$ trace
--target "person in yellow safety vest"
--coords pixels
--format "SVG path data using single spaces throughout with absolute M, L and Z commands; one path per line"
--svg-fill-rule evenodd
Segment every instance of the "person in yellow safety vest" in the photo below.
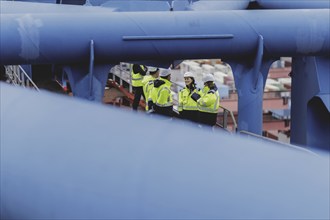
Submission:
M 146 111 L 147 111 L 152 108 L 152 103 L 151 96 L 149 99 L 149 94 L 152 89 L 154 85 L 154 81 L 159 77 L 159 69 L 155 67 L 148 67 L 149 73 L 149 75 L 146 75 L 142 81 L 143 87 L 144 97 L 145 95 L 146 101 Z
M 178 109 L 180 118 L 192 121 L 198 123 L 199 121 L 199 116 L 198 105 L 196 101 L 192 99 L 191 95 L 194 93 L 201 95 L 201 90 L 197 88 L 196 87 L 195 79 L 193 73 L 189 72 L 185 72 L 184 75 L 185 88 L 184 88 L 179 91 L 178 98 Z
M 131 75 L 131 79 L 134 95 L 133 105 L 132 106 L 133 110 L 137 111 L 141 97 L 142 95 L 144 99 L 145 99 L 143 91 L 143 87 L 142 82 L 143 78 L 146 74 L 148 70 L 146 66 L 143 65 L 133 64 L 131 70 L 132 68 Z
M 192 94 L 192 99 L 193 99 L 197 102 L 199 111 L 199 123 L 203 125 L 211 126 L 212 127 L 216 124 L 217 120 L 217 116 L 220 105 L 220 98 L 218 90 L 216 85 L 214 82 L 214 76 L 211 74 L 206 74 L 203 78 L 202 80 L 204 84 L 204 88 L 202 89 L 202 93 L 201 95 L 197 93 L 196 92 Z
M 172 117 L 173 115 L 173 100 L 171 90 L 171 84 L 170 80 L 171 78 L 171 74 L 170 70 L 162 70 L 160 73 L 160 78 L 154 81 L 154 86 L 151 91 L 150 93 L 150 97 L 153 103 L 153 109 L 154 113 L 166 116 Z

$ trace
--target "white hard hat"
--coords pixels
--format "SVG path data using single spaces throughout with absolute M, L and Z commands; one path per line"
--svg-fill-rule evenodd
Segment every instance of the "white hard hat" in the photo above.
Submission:
M 194 78 L 194 74 L 191 72 L 186 72 L 185 74 L 184 72 L 184 77 L 189 77 Z
M 203 83 L 209 82 L 210 81 L 214 82 L 214 76 L 211 74 L 209 73 L 205 75 L 204 76 L 202 79 Z
M 149 72 L 152 72 L 153 73 L 157 71 L 159 69 L 156 67 L 150 67 L 152 66 L 148 67 Z
M 161 77 L 165 77 L 171 74 L 170 70 L 168 69 L 163 69 L 162 71 L 161 69 L 160 75 Z

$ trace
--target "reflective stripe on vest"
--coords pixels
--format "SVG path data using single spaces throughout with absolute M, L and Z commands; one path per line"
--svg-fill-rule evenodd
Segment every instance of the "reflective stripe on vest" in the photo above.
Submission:
M 198 107 L 196 106 L 185 106 L 187 105 L 183 106 L 183 110 L 198 110 Z

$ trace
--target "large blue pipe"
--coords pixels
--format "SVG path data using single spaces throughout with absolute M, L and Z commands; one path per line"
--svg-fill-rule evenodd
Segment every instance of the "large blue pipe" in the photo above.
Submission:
M 34 13 L 32 14 L 39 13 L 70 13 L 74 14 L 85 13 L 98 13 L 102 12 L 103 13 L 110 12 L 114 9 L 101 7 L 94 6 L 96 7 L 82 6 L 71 5 L 53 4 L 40 3 L 32 2 L 18 2 L 0 1 L 0 10 L 1 14 L 9 14 L 14 13 L 12 14 L 27 13 Z
M 156 0 L 153 2 L 170 2 L 174 1 L 174 5 L 181 2 L 187 2 L 186 5 L 189 2 L 192 2 L 187 9 L 194 10 L 233 10 L 246 9 L 250 2 L 258 3 L 259 7 L 267 9 L 309 9 L 330 8 L 330 4 L 329 0 L 275 0 L 194 0 L 190 1 L 174 0 Z M 135 2 L 149 1 L 147 0 L 123 0 L 119 1 L 109 0 L 88 0 L 93 5 L 99 5 L 106 4 L 113 5 L 113 2 L 121 2 L 122 7 L 126 7 Z M 53 3 L 60 2 L 60 0 L 17 0 L 15 1 L 30 2 L 38 2 Z M 65 0 L 61 2 L 66 2 Z M 73 2 L 75 0 L 70 0 Z
M 1 83 L 1 118 L 0 179 L 1 219 L 329 219 L 329 179 L 329 152 L 317 152 L 319 155 L 295 148 L 218 132 L 203 131 L 193 127 L 178 124 L 173 121 L 152 120 L 143 114 L 133 114 L 113 108 L 93 104 L 89 102 L 44 92 L 38 93 L 7 85 Z
M 95 44 L 95 63 L 116 63 L 122 61 L 162 59 L 160 60 L 177 60 L 199 58 L 216 58 L 220 57 L 224 59 L 250 57 L 255 55 L 259 35 L 263 36 L 265 50 L 263 55 L 276 57 L 283 56 L 312 55 L 326 55 L 330 52 L 329 10 L 321 10 L 245 11 L 197 12 L 133 12 L 91 13 L 79 15 L 73 14 L 14 14 L 1 14 L 0 25 L 0 64 L 8 64 L 77 63 L 89 61 L 89 44 L 92 39 Z
M 311 9 L 330 8 L 330 1 L 328 0 L 308 0 L 310 1 L 304 0 L 256 0 L 260 7 L 268 9 Z

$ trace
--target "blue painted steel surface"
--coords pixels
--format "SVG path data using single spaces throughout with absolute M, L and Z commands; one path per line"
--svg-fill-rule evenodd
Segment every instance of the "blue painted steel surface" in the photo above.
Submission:
M 21 6 L 19 14 L 11 14 L 1 13 L 0 26 L 0 64 L 60 64 L 66 66 L 71 83 L 77 85 L 75 95 L 94 100 L 101 100 L 106 71 L 102 71 L 96 78 L 99 86 L 92 86 L 85 63 L 90 63 L 90 41 L 95 42 L 94 51 L 94 62 L 99 64 L 113 65 L 123 61 L 132 62 L 140 62 L 155 66 L 165 66 L 183 59 L 206 58 L 220 58 L 231 63 L 234 70 L 235 82 L 239 97 L 239 114 L 238 125 L 240 130 L 246 130 L 259 134 L 262 130 L 262 96 L 264 84 L 268 73 L 269 63 L 282 56 L 318 56 L 329 55 L 330 48 L 329 9 L 299 10 L 270 10 L 203 12 L 155 12 L 143 13 L 139 12 L 121 13 L 84 13 L 78 17 L 72 13 L 72 8 L 62 7 L 63 11 L 59 17 L 58 13 L 48 14 L 32 13 L 36 8 L 27 7 L 25 15 Z M 308 92 L 305 98 L 295 95 L 297 100 L 292 102 L 294 110 L 305 112 L 293 117 L 293 128 L 292 137 L 293 142 L 308 144 L 306 126 L 300 127 L 300 123 L 306 124 L 306 108 L 308 100 L 318 93 Z M 314 79 L 328 77 L 329 73 L 328 68 L 320 68 L 320 71 L 312 71 Z M 301 86 L 294 85 L 294 95 L 300 92 Z M 302 67 L 296 67 L 296 72 L 307 70 Z M 319 80 L 320 86 L 327 80 Z M 305 80 L 293 80 L 299 83 Z M 326 143 L 326 137 L 320 144 Z M 12 6 L 17 5 L 12 2 Z
M 81 5 L 85 4 L 87 0 L 1 0 L 3 1 L 7 1 L 24 2 L 31 2 L 42 3 L 65 4 L 77 5 Z M 91 1 L 95 1 L 97 0 L 93 0 Z M 103 1 L 107 1 L 109 0 L 105 0 Z
M 68 77 L 74 97 L 75 96 L 89 100 L 101 102 L 104 94 L 104 90 L 108 76 L 111 65 L 95 65 L 93 68 L 93 73 L 90 72 L 90 66 L 86 65 L 72 65 L 68 66 L 64 66 L 63 68 Z
M 0 0 L 3 1 L 9 1 L 24 2 L 29 2 L 44 3 L 56 3 L 57 1 L 61 1 L 59 0 Z
M 329 109 L 330 103 L 330 95 L 329 93 L 325 95 L 320 95 L 313 98 L 308 102 L 307 113 L 307 125 L 308 123 L 307 132 L 307 146 L 312 146 L 315 148 L 319 148 L 324 149 L 330 151 L 330 107 Z
M 187 10 L 203 11 L 206 10 L 208 11 L 213 10 L 239 10 L 246 9 L 248 6 L 250 2 L 250 0 L 223 0 L 219 1 L 209 0 L 199 0 L 201 1 L 197 1 L 187 7 Z
M 66 13 L 70 13 L 74 14 L 81 13 L 105 13 L 113 11 L 114 10 L 110 8 L 96 7 L 80 6 L 72 5 L 50 4 L 45 4 L 30 2 L 18 2 L 0 1 L 0 10 L 1 14 L 8 14 L 31 13 L 35 14 L 36 13 L 60 13 L 58 14 Z
M 52 3 L 58 3 L 62 2 L 66 4 L 75 4 L 79 1 L 79 4 L 84 1 L 94 6 L 102 6 L 107 7 L 113 4 L 112 2 L 116 2 L 116 7 L 126 10 L 130 8 L 133 10 L 137 10 L 139 8 L 143 11 L 148 10 L 158 10 L 165 1 L 172 5 L 174 9 L 185 10 L 236 10 L 245 9 L 249 7 L 249 3 L 257 3 L 260 8 L 269 9 L 311 9 L 330 8 L 329 0 L 309 0 L 311 1 L 303 0 L 238 0 L 124 0 L 120 1 L 108 0 L 43 0 L 17 0 L 15 1 L 29 2 Z M 138 3 L 145 5 L 144 9 L 138 6 Z M 144 4 L 143 2 L 150 3 L 152 4 Z M 133 3 L 137 7 L 132 7 Z M 175 7 L 176 4 L 180 7 Z M 117 4 L 117 3 L 121 2 L 121 4 Z
M 326 149 L 330 150 L 329 132 L 330 128 L 330 110 L 329 112 L 330 99 L 328 99 L 330 92 L 330 61 L 328 57 L 305 57 L 299 58 L 297 57 L 293 59 L 292 74 L 292 92 L 291 115 L 291 142 L 295 144 Z
M 177 124 L 173 121 L 152 120 L 144 115 L 135 114 L 62 96 L 44 92 L 39 93 L 1 84 L 1 155 L 1 185 L 0 189 L 1 203 L 1 219 L 168 219 L 329 219 L 329 174 L 329 152 L 318 152 L 319 156 L 282 145 L 215 132 L 202 131 L 197 128 Z M 149 138 L 143 139 L 147 134 Z
M 102 7 L 106 7 L 113 8 L 115 12 L 116 11 L 122 12 L 127 11 L 169 11 L 171 7 L 171 5 L 166 1 L 151 1 L 145 0 L 147 1 L 123 1 L 110 1 L 106 2 L 101 5 Z
M 174 11 L 182 11 L 186 10 L 189 6 L 190 2 L 187 0 L 188 1 L 183 0 L 179 1 L 181 0 L 177 1 L 173 1 L 172 3 L 172 7 Z
M 234 75 L 235 82 L 235 86 L 237 90 L 238 100 L 238 130 L 241 131 L 242 130 L 251 132 L 257 134 L 262 135 L 262 130 L 263 110 L 262 106 L 263 100 L 263 93 L 270 66 L 274 62 L 274 58 L 272 59 L 264 59 L 264 40 L 261 34 L 258 38 L 258 42 L 257 51 L 254 59 L 236 60 L 229 60 L 228 62 L 232 68 Z
M 1 14 L 0 47 L 0 64 L 48 63 L 71 63 L 85 62 L 88 58 L 90 39 L 95 41 L 95 61 L 105 63 L 138 60 L 166 59 L 177 60 L 197 58 L 215 58 L 220 57 L 224 59 L 251 56 L 255 54 L 259 35 L 264 37 L 264 56 L 324 55 L 330 51 L 329 36 L 329 10 L 311 10 L 256 11 L 190 12 L 133 12 L 87 14 L 83 14 L 78 17 L 71 14 L 63 14 L 59 16 L 55 14 Z M 181 39 L 157 40 L 144 40 L 126 41 L 124 37 L 157 37 L 159 36 L 180 36 Z M 231 39 L 190 39 L 190 36 L 219 35 L 229 35 L 235 36 Z M 63 53 L 64 48 L 71 48 L 64 53 Z M 162 28 L 155 28 L 155 23 Z M 87 26 L 86 23 L 96 24 Z M 231 24 L 235 19 L 235 25 Z
M 326 8 L 330 8 L 330 1 L 328 0 L 297 0 L 256 0 L 258 3 L 262 8 L 275 9 L 315 9 Z
M 270 59 L 268 60 L 263 60 L 260 64 L 260 66 L 256 66 L 255 60 L 229 60 L 228 64 L 229 63 L 232 68 L 234 76 L 235 82 L 235 86 L 237 90 L 238 100 L 238 130 L 243 130 L 251 132 L 257 134 L 262 135 L 262 124 L 263 110 L 262 106 L 263 98 L 263 94 L 265 83 L 269 70 L 270 65 L 275 61 Z

